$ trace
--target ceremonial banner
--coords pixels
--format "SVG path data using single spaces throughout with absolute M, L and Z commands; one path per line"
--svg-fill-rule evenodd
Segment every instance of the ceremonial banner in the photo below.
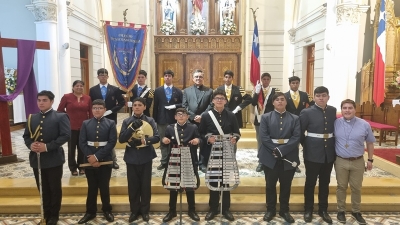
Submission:
M 377 34 L 377 39 L 375 49 L 374 72 L 373 98 L 374 103 L 378 106 L 384 101 L 385 83 L 385 67 L 386 45 L 386 19 L 385 4 L 385 0 L 381 0 L 378 29 Z
M 111 26 L 108 21 L 104 26 L 107 47 L 113 73 L 118 86 L 124 91 L 126 92 L 132 89 L 136 81 L 136 74 L 140 68 L 141 62 L 144 52 L 147 30 L 145 25 L 142 25 L 141 28 L 135 28 L 133 23 L 128 27 L 123 26 L 120 24 L 117 26 Z

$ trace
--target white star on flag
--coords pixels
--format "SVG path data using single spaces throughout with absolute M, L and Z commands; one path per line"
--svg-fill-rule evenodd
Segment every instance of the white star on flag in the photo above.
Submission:
M 259 39 L 258 36 L 254 35 L 253 34 L 254 38 L 253 42 L 256 43 L 256 47 L 259 43 Z

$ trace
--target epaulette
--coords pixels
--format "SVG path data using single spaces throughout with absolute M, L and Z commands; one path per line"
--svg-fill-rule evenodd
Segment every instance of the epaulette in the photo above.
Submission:
M 150 89 L 148 94 L 148 98 L 154 98 L 154 90 L 152 89 Z
M 307 93 L 309 101 L 310 102 L 314 101 L 313 100 L 313 97 L 308 94 Z

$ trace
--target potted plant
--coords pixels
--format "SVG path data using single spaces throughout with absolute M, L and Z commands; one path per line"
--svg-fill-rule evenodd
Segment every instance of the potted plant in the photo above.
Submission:
M 175 29 L 175 25 L 169 20 L 164 21 L 161 25 L 160 30 L 163 34 L 167 35 L 174 34 L 176 30 Z
M 227 35 L 231 35 L 235 34 L 235 33 L 237 29 L 235 24 L 233 20 L 234 19 L 226 18 L 225 18 L 222 25 L 221 32 L 222 34 Z

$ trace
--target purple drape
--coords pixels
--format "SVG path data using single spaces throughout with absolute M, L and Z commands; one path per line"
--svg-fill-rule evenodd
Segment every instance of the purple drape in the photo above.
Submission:
M 12 94 L 8 95 L 0 95 L 0 101 L 12 101 L 23 91 L 24 93 L 25 111 L 27 118 L 29 114 L 37 113 L 39 110 L 37 106 L 37 89 L 33 67 L 34 57 L 36 45 L 36 41 L 26 40 L 17 40 L 17 51 L 18 55 L 17 70 L 17 76 L 16 89 Z M 1 69 L 5 68 L 0 68 Z

